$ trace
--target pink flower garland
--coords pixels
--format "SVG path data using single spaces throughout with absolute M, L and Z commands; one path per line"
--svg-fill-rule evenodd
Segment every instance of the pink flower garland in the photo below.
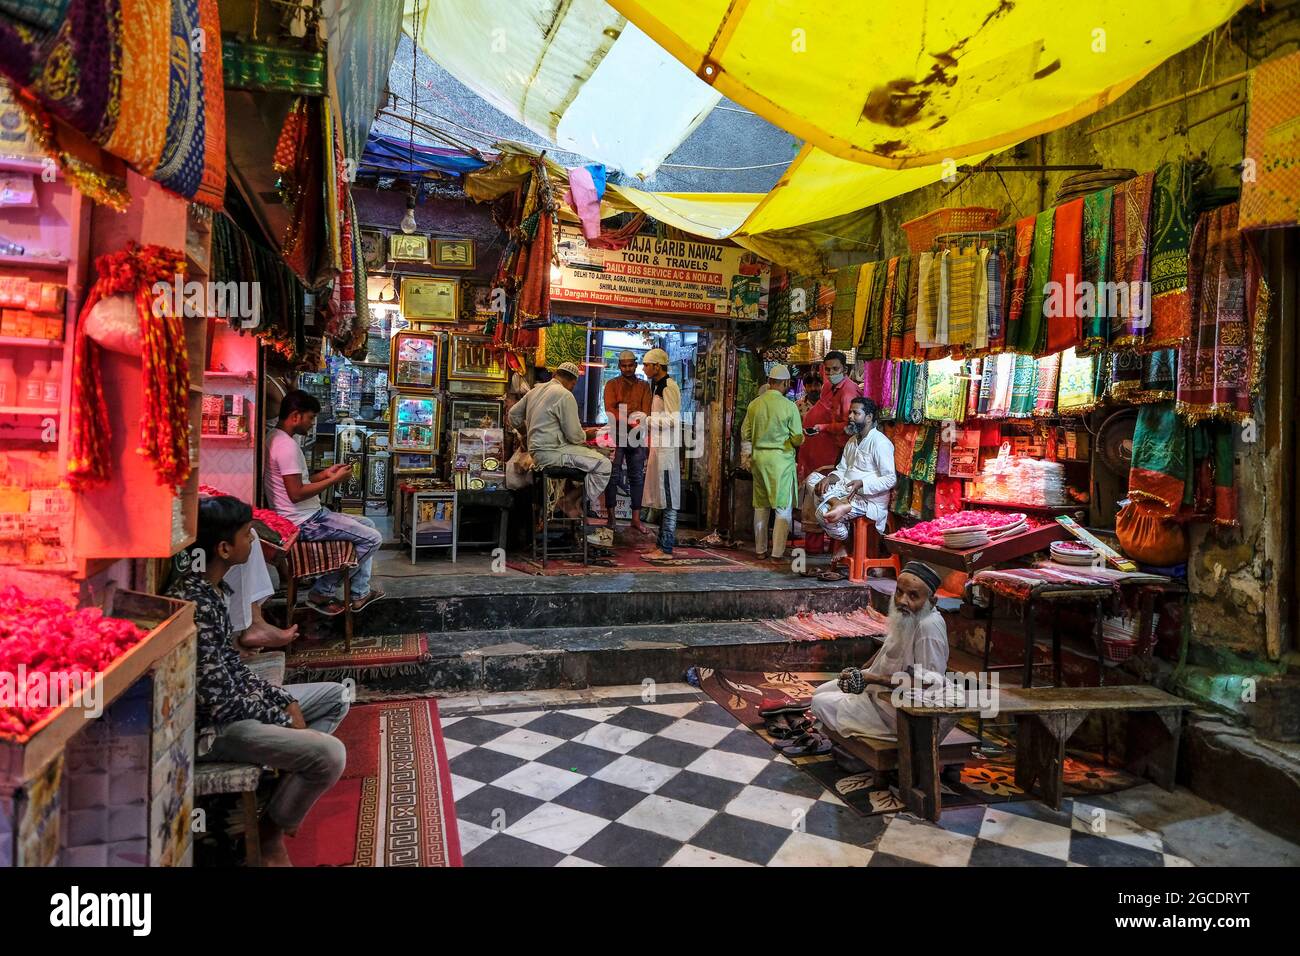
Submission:
M 906 528 L 896 533 L 892 537 L 929 546 L 944 547 L 943 532 L 949 529 L 976 526 L 991 530 L 1014 523 L 1026 516 L 990 510 L 968 510 L 953 513 Z M 1043 526 L 1050 522 L 1030 516 L 1026 520 L 1029 531 Z
M 66 603 L 55 599 L 29 599 L 14 586 L 0 590 L 0 674 L 11 675 L 15 681 L 21 664 L 27 676 L 26 685 L 31 685 L 34 674 L 42 674 L 45 681 L 63 674 L 98 674 L 146 636 L 146 632 L 129 621 L 104 616 L 99 608 L 75 609 Z M 53 712 L 54 707 L 6 706 L 0 703 L 0 736 L 26 736 L 31 728 Z M 22 687 L 16 689 L 19 702 L 26 698 Z

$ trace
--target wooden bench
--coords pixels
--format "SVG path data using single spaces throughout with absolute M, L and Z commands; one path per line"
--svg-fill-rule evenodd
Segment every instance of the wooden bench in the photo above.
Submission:
M 1169 790 L 1174 784 L 1183 710 L 1193 707 L 1192 703 L 1147 685 L 1089 688 L 1012 688 L 998 691 L 997 712 L 1015 717 L 1017 728 L 1015 784 L 1027 793 L 1038 783 L 1044 804 L 1059 810 L 1062 793 L 1065 743 L 1091 713 L 1122 712 L 1129 714 L 1125 768 Z M 941 814 L 939 783 L 942 759 L 940 742 L 960 718 L 979 714 L 979 706 L 937 706 L 903 703 L 898 706 L 899 771 L 901 795 L 910 812 L 936 822 Z
M 876 785 L 880 786 L 879 775 L 898 768 L 898 742 L 858 736 L 850 737 L 843 736 L 823 725 L 821 729 L 827 738 L 871 769 L 877 776 Z M 956 728 L 949 731 L 939 746 L 938 758 L 940 769 L 956 766 L 961 767 L 970 759 L 972 747 L 977 741 L 976 737 Z

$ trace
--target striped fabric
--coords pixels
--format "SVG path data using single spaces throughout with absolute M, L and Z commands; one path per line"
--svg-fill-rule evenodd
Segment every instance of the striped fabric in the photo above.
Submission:
M 335 540 L 319 541 L 299 541 L 295 543 L 290 552 L 290 564 L 291 572 L 295 578 L 314 576 L 357 565 L 355 546 L 352 542 Z

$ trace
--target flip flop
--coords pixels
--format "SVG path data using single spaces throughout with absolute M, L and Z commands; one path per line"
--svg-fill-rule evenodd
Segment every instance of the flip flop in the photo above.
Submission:
M 847 573 L 827 570 L 822 572 L 817 575 L 817 579 L 821 581 L 831 582 L 847 580 L 848 576 Z
M 809 731 L 788 746 L 779 748 L 784 755 L 788 757 L 815 756 L 827 754 L 832 751 L 833 745 L 829 739 L 814 731 Z
M 318 602 L 309 598 L 307 598 L 305 604 L 317 613 L 327 617 L 333 617 L 343 613 L 344 609 L 343 603 L 336 599 L 331 599 L 327 602 Z
M 354 613 L 364 609 L 376 601 L 381 599 L 385 596 L 385 592 L 377 589 L 371 589 L 364 598 L 357 602 L 353 602 L 352 609 Z

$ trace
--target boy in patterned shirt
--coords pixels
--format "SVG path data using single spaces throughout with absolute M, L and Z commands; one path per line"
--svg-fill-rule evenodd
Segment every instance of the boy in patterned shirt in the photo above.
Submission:
M 226 602 L 230 587 L 222 581 L 228 570 L 247 561 L 254 542 L 251 506 L 231 496 L 200 498 L 196 547 L 203 560 L 193 571 L 174 582 L 167 593 L 195 604 L 197 643 L 196 716 L 198 759 L 251 763 L 281 771 L 281 779 L 260 823 L 260 842 L 264 866 L 291 866 L 282 837 L 294 834 L 311 807 L 342 775 L 347 757 L 344 745 L 331 735 L 349 709 L 344 686 L 338 683 L 314 683 L 277 687 L 254 674 L 243 661 L 235 644 Z

